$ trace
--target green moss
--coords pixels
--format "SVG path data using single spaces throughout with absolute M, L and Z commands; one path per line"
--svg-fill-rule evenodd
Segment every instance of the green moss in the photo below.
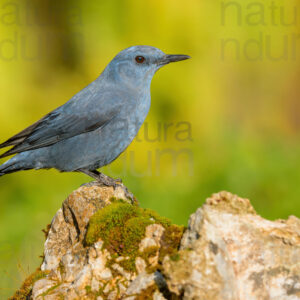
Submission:
M 123 201 L 114 200 L 112 204 L 100 210 L 91 218 L 85 239 L 85 243 L 89 246 L 101 239 L 104 243 L 104 247 L 109 250 L 113 258 L 109 263 L 113 264 L 116 257 L 120 256 L 129 257 L 129 258 L 119 263 L 126 271 L 135 271 L 135 260 L 138 254 L 139 245 L 145 234 L 145 229 L 148 225 L 155 224 L 160 224 L 166 228 L 171 226 L 171 222 L 166 218 L 161 217 L 155 212 L 151 210 L 141 208 L 137 206 L 129 204 Z
M 92 287 L 88 285 L 86 286 L 85 287 L 86 293 L 88 294 L 92 292 L 91 288 Z
M 108 283 L 107 281 L 103 286 L 104 287 L 100 287 L 98 292 L 96 293 L 96 297 L 99 296 L 100 296 L 105 299 L 107 295 L 106 296 L 106 292 L 105 294 L 104 291 Z
M 35 272 L 25 279 L 20 289 L 17 291 L 15 293 L 9 300 L 25 300 L 29 298 L 27 297 L 30 297 L 32 289 L 33 284 L 40 279 L 46 277 L 49 273 L 47 270 L 46 272 L 42 271 L 38 268 Z
M 105 244 L 105 247 L 114 252 L 118 252 L 119 248 L 123 246 L 118 244 L 114 244 L 114 240 L 119 240 L 120 238 L 121 230 L 125 223 L 135 214 L 134 207 L 128 204 L 117 202 L 105 207 L 94 214 L 90 220 L 89 225 L 85 239 L 86 244 L 90 246 L 94 243 L 100 238 L 102 239 Z M 117 236 L 113 239 L 112 237 L 115 233 Z
M 148 217 L 135 217 L 127 221 L 126 225 L 123 230 L 124 234 L 124 247 L 122 255 L 129 256 L 129 259 L 125 260 L 121 262 L 121 266 L 126 270 L 131 271 L 135 271 L 135 260 L 137 256 L 138 252 L 139 245 L 145 234 L 145 228 L 149 225 L 155 223 Z
M 55 290 L 55 289 L 61 285 L 61 283 L 59 283 L 55 285 L 46 290 L 45 292 L 40 295 L 43 297 L 44 297 L 50 294 L 51 294 L 51 292 Z
M 147 247 L 142 253 L 138 253 L 140 254 L 138 255 L 146 261 L 148 261 L 149 258 L 154 257 L 157 253 L 159 249 L 159 246 L 150 246 L 152 247 Z
M 171 256 L 170 257 L 171 260 L 174 261 L 179 261 L 180 260 L 180 256 L 179 253 L 177 253 Z
M 161 266 L 163 261 L 163 260 L 166 255 L 170 256 L 170 258 L 174 260 L 178 260 L 179 258 L 178 250 L 179 248 L 183 233 L 184 233 L 185 227 L 176 225 L 172 225 L 166 228 L 162 237 L 161 242 L 161 246 L 159 256 L 159 262 Z
M 111 203 L 116 202 L 120 203 L 124 203 L 129 204 L 128 199 L 127 201 L 123 199 L 119 199 L 115 197 L 112 197 L 109 199 Z M 135 206 L 139 206 L 139 204 L 136 198 L 134 197 L 131 201 L 131 205 Z
M 116 263 L 116 258 L 120 257 L 119 256 L 118 254 L 111 253 L 111 259 L 107 260 L 106 265 L 106 267 L 110 269 L 113 277 L 115 278 L 116 276 L 120 275 L 118 271 L 113 268 L 112 269 L 112 265 Z M 120 264 L 120 263 L 121 262 L 117 263 Z

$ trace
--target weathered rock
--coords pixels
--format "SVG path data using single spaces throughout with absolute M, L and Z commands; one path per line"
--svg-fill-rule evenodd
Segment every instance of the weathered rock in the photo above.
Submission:
M 184 299 L 222 299 L 226 300 L 269 299 L 275 300 L 294 299 L 300 299 L 300 220 L 293 216 L 286 221 L 280 220 L 272 222 L 264 219 L 257 215 L 247 199 L 243 199 L 226 192 L 222 192 L 207 199 L 206 204 L 192 215 L 189 222 L 189 226 L 183 237 L 177 261 L 172 261 L 169 257 L 165 258 L 163 265 L 163 272 L 166 278 L 169 289 Z
M 222 192 L 214 195 L 190 217 L 189 226 L 183 235 L 183 227 L 171 224 L 167 219 L 159 217 L 155 212 L 140 208 L 126 189 L 121 186 L 116 188 L 99 186 L 96 182 L 81 187 L 70 195 L 64 202 L 52 221 L 45 245 L 44 258 L 41 268 L 29 277 L 12 299 L 54 300 L 59 299 L 87 299 L 108 300 L 124 299 L 129 300 L 149 299 L 162 300 L 166 299 L 233 300 L 293 300 L 300 299 L 300 220 L 292 216 L 286 221 L 280 220 L 272 222 L 264 219 L 257 215 L 249 201 L 226 192 Z
M 144 273 L 139 274 L 135 279 L 129 286 L 122 298 L 123 299 L 130 300 L 134 300 L 138 297 L 136 296 L 139 295 L 141 299 L 141 294 L 145 293 L 144 298 L 145 299 L 161 299 L 161 300 L 165 299 L 162 294 L 161 294 L 157 288 L 157 287 L 164 288 L 165 286 L 165 281 L 161 274 L 159 272 L 155 272 L 150 274 Z M 155 291 L 155 293 L 154 294 L 151 292 Z M 148 296 L 147 292 L 149 292 Z
M 45 245 L 44 257 L 45 256 L 41 269 L 44 270 L 51 270 L 57 267 L 63 255 L 77 242 L 81 242 L 85 235 L 87 226 L 90 218 L 95 212 L 111 203 L 110 199 L 122 199 L 132 204 L 135 201 L 133 197 L 128 197 L 129 193 L 125 187 L 119 184 L 116 188 L 101 186 L 96 181 L 82 186 L 71 194 L 64 202 L 61 209 L 59 209 L 52 221 L 51 225 Z
M 115 189 L 111 187 L 104 187 L 94 183 L 80 187 L 65 200 L 52 221 L 45 244 L 44 257 L 40 272 L 44 272 L 42 277 L 32 281 L 31 299 L 37 300 L 72 299 L 122 299 L 135 299 L 137 294 L 144 295 L 142 299 L 165 299 L 158 289 L 166 286 L 162 275 L 156 271 L 160 262 L 160 242 L 163 238 L 165 228 L 174 228 L 179 229 L 180 237 L 176 241 L 173 251 L 178 250 L 183 228 L 173 225 L 166 219 L 160 217 L 154 212 L 138 207 L 135 200 L 125 188 L 119 186 Z

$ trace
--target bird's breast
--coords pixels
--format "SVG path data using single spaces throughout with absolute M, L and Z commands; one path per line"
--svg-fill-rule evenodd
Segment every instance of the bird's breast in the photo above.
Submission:
M 143 95 L 137 102 L 134 108 L 128 117 L 128 123 L 130 124 L 129 128 L 130 138 L 133 139 L 137 134 L 140 128 L 144 122 L 148 114 L 150 108 L 151 100 L 150 95 Z

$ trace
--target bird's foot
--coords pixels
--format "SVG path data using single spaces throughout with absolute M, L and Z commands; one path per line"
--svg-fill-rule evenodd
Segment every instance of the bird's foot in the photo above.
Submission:
M 122 182 L 122 180 L 118 178 L 116 179 L 114 179 L 104 174 L 99 172 L 96 170 L 92 171 L 84 169 L 79 169 L 78 172 L 82 172 L 87 175 L 95 179 L 99 185 L 102 185 L 110 187 L 111 185 L 115 190 L 118 186 L 119 187 L 124 191 L 125 195 L 128 199 L 131 199 L 133 203 L 137 201 L 133 194 L 132 194 Z
M 122 180 L 118 178 L 116 179 L 114 179 L 104 174 L 99 172 L 97 180 L 100 184 L 102 184 L 106 186 L 111 186 L 115 188 L 119 185 L 122 185 Z
M 131 201 L 135 202 L 137 201 L 133 194 L 129 191 L 127 187 L 123 184 L 121 179 L 120 178 L 114 179 L 104 174 L 99 172 L 99 178 L 96 180 L 101 184 L 102 184 L 106 186 L 111 186 L 115 189 L 119 186 L 122 190 L 123 188 L 124 193 L 127 198 L 133 200 Z

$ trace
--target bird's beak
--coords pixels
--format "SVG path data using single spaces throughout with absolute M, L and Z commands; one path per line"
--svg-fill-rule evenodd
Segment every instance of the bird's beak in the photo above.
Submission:
M 169 63 L 176 62 L 184 60 L 190 59 L 191 57 L 187 55 L 166 55 L 159 61 L 159 65 L 165 65 Z

